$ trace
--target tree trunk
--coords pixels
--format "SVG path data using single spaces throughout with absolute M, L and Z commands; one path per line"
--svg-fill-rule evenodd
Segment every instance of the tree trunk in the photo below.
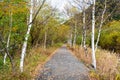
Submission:
M 32 26 L 32 22 L 33 12 L 33 0 L 31 0 L 30 4 L 31 2 L 30 15 L 29 22 L 28 29 L 26 34 L 24 43 L 23 44 L 21 56 L 20 63 L 20 71 L 23 72 L 24 58 L 25 58 L 27 45 L 29 34 L 30 36 L 30 31 Z
M 12 12 L 10 12 L 10 26 L 8 38 L 7 43 L 7 50 L 9 47 L 11 34 L 12 24 Z M 5 53 L 4 58 L 3 64 L 4 63 L 5 64 L 6 63 L 7 53 Z
M 83 4 L 84 2 L 83 7 L 83 45 L 86 56 L 87 54 L 86 41 L 86 20 L 84 19 L 86 19 L 85 6 L 85 1 L 83 0 Z
M 8 37 L 7 44 L 7 50 L 9 47 L 9 45 L 11 33 L 10 32 Z M 4 58 L 4 64 L 6 64 L 7 53 L 5 53 Z
M 47 36 L 47 31 L 45 31 L 44 40 L 44 49 L 46 52 L 46 48 Z
M 70 46 L 72 49 L 72 38 L 73 36 L 71 31 L 70 40 Z
M 73 45 L 74 49 L 76 44 L 76 40 L 77 28 L 77 22 L 75 22 L 75 26 L 74 35 Z
M 98 45 L 101 34 L 101 30 L 104 22 L 104 15 L 106 11 L 106 6 L 107 8 L 106 4 L 106 0 L 105 1 L 105 5 L 101 18 L 100 26 L 99 29 L 97 39 L 95 47 L 95 52 L 96 52 Z
M 92 17 L 92 41 L 91 39 L 92 47 L 92 66 L 93 64 L 95 71 L 96 69 L 96 59 L 95 52 L 94 41 L 94 37 L 95 25 L 95 6 L 96 0 L 93 0 L 93 4 Z
M 4 45 L 5 43 L 0 33 L 0 41 L 2 44 L 2 45 L 4 48 L 5 53 L 7 54 L 11 64 L 13 73 L 15 72 L 15 67 L 14 62 L 10 54 L 9 53 L 8 48 L 5 46 Z
M 82 48 L 83 46 L 83 33 L 82 35 L 81 46 Z

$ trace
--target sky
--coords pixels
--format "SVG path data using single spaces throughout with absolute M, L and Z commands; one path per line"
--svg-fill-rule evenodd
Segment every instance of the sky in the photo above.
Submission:
M 52 3 L 53 7 L 55 7 L 59 9 L 61 12 L 64 8 L 64 5 L 69 1 L 67 0 L 51 0 L 51 5 Z
M 73 0 L 48 0 L 50 1 L 52 6 L 56 8 L 60 11 L 61 17 L 65 18 L 65 16 L 67 20 L 67 16 L 63 14 L 62 14 L 64 10 L 65 5 L 69 3 L 69 2 L 73 2 Z M 81 1 L 83 0 L 79 0 Z M 85 0 L 87 1 L 89 0 Z M 82 5 L 82 4 L 81 3 L 81 5 Z
M 73 2 L 73 0 L 50 0 L 50 1 L 52 5 L 52 6 L 57 8 L 61 11 L 63 11 L 65 4 L 70 3 L 68 2 Z M 85 0 L 87 2 L 90 0 Z M 83 0 L 79 0 L 81 1 Z M 82 5 L 82 4 L 81 3 L 81 5 Z

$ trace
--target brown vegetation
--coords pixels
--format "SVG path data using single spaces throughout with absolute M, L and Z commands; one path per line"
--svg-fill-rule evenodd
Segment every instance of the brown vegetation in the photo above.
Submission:
M 105 50 L 98 49 L 96 52 L 97 66 L 97 70 L 95 71 L 92 69 L 91 64 L 92 60 L 91 62 L 92 59 L 91 58 L 92 54 L 91 56 L 91 50 L 89 47 L 87 51 L 87 56 L 84 52 L 84 49 L 81 47 L 76 46 L 76 47 L 75 49 L 71 48 L 69 49 L 73 49 L 72 50 L 78 59 L 86 64 L 86 66 L 90 68 L 90 76 L 91 80 L 119 80 L 120 78 L 119 71 L 120 65 L 117 63 L 119 63 L 119 59 L 116 54 L 117 53 L 113 53 Z
M 16 74 L 14 75 L 13 76 L 10 68 L 7 68 L 11 65 L 8 66 L 5 66 L 3 67 L 4 69 L 3 68 L 1 72 L 0 70 L 0 80 L 30 80 L 36 77 L 38 73 L 41 69 L 44 64 L 48 58 L 57 48 L 58 47 L 51 47 L 46 49 L 46 52 L 43 48 L 40 47 L 36 48 L 32 48 L 28 54 L 26 55 L 24 71 L 25 72 L 21 73 L 17 70 L 19 70 L 19 65 L 18 67 L 19 63 L 19 58 L 14 59 L 16 60 Z

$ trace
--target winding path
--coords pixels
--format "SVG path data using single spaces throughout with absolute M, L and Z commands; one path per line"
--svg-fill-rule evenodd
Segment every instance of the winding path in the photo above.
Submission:
M 52 57 L 44 66 L 44 69 L 39 73 L 41 73 L 37 79 L 35 80 L 89 80 L 88 75 L 88 71 L 87 67 L 84 66 L 83 63 L 80 62 L 76 57 L 72 55 L 70 51 L 64 46 L 65 47 L 60 48 Z

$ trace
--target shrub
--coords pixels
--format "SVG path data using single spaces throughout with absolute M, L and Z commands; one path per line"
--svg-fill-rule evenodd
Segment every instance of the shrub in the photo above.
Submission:
M 104 27 L 101 33 L 101 35 L 99 45 L 101 48 L 106 49 L 119 53 L 120 51 L 120 28 L 119 24 L 120 26 L 120 21 L 113 21 L 109 23 L 104 26 L 102 27 Z M 96 36 L 98 33 L 99 32 L 96 32 Z M 97 40 L 97 35 L 96 38 Z

